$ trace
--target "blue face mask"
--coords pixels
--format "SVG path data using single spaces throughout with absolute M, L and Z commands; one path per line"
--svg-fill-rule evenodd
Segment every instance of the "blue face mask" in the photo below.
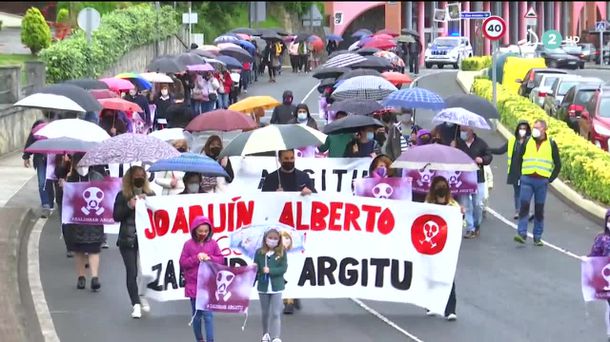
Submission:
M 370 141 L 374 139 L 374 133 L 372 132 L 367 132 L 366 135 L 368 141 Z
M 461 131 L 460 134 L 460 138 L 465 141 L 468 139 L 468 134 L 467 132 Z

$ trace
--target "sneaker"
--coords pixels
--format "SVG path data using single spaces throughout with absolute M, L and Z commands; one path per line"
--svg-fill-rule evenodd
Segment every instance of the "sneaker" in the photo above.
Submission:
M 141 308 L 142 312 L 147 313 L 149 313 L 151 310 L 150 304 L 149 303 L 145 297 L 141 296 L 140 298 Z
M 73 252 L 71 251 L 67 251 L 66 253 L 66 257 L 69 258 L 73 258 L 74 256 Z
M 85 289 L 86 283 L 86 278 L 83 276 L 79 276 L 78 278 L 77 285 L 77 289 Z
M 283 313 L 286 314 L 293 314 L 294 312 L 294 304 L 292 303 L 289 303 L 285 304 Z
M 105 241 L 104 241 L 101 246 L 101 248 L 106 249 L 110 248 L 109 247 L 108 243 Z
M 457 319 L 457 315 L 454 313 L 452 313 L 450 314 L 445 317 L 447 321 L 456 321 Z
M 541 239 L 536 239 L 535 237 L 534 241 L 534 245 L 538 247 L 540 247 L 544 246 L 543 241 L 542 243 Z
M 271 342 L 271 339 L 269 334 L 267 333 L 265 333 L 262 338 L 261 341 L 262 342 Z
M 136 304 L 133 306 L 133 310 L 131 314 L 131 317 L 135 319 L 138 319 L 142 317 L 141 309 L 141 305 L 140 304 Z
M 246 90 L 244 90 L 243 93 L 247 94 L 249 92 Z
M 431 316 L 435 316 L 435 313 L 431 312 L 430 310 L 426 309 L 426 316 L 430 316 L 431 318 Z
M 301 310 L 301 300 L 299 299 L 294 299 L 294 305 L 297 310 Z
M 464 239 L 472 239 L 476 238 L 476 234 L 475 231 L 467 231 L 465 235 L 464 234 Z
M 514 221 L 515 220 L 519 219 L 519 214 L 517 211 L 513 217 Z
M 519 243 L 524 244 L 526 243 L 526 240 L 527 238 L 518 234 L 514 237 L 514 241 Z
M 101 288 L 101 283 L 100 285 L 99 278 L 97 277 L 93 277 L 91 280 L 91 290 L 95 292 Z

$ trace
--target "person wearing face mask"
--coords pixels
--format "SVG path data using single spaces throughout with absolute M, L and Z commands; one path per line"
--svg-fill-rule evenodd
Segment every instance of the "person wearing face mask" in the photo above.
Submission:
M 170 94 L 168 85 L 162 85 L 160 92 L 155 98 L 154 103 L 156 107 L 155 114 L 155 129 L 159 130 L 165 128 L 167 125 L 167 110 L 174 101 L 174 97 Z
M 459 136 L 460 126 L 452 123 L 443 122 L 435 127 L 437 132 L 440 137 L 440 143 L 444 145 L 448 146 Z
M 397 113 L 392 110 L 385 110 L 380 113 L 380 120 L 384 123 L 384 127 L 378 130 L 375 136 L 375 140 L 382 146 L 381 151 L 391 159 L 396 160 L 408 147 L 407 141 L 402 134 L 402 126 L 397 117 Z
M 380 155 L 375 157 L 371 163 L 369 169 L 369 177 L 374 178 L 383 178 L 394 177 L 394 169 L 391 168 L 392 160 L 388 156 L 384 155 Z
M 98 273 L 99 269 L 101 246 L 104 240 L 104 225 L 62 224 L 62 229 L 65 233 L 65 237 L 68 249 L 74 253 L 74 257 L 77 275 L 77 289 L 85 289 L 86 285 L 86 265 L 88 262 L 91 275 L 91 280 L 90 287 L 93 292 L 99 290 L 101 286 Z M 77 153 L 72 156 L 71 167 L 65 182 L 86 182 L 103 180 L 104 176 L 88 167 L 78 165 L 85 153 Z
M 375 157 L 381 153 L 381 148 L 379 144 L 375 139 L 375 133 L 376 127 L 364 127 L 357 133 L 357 137 L 353 138 L 352 141 L 347 144 L 346 149 L 344 153 L 344 157 L 348 158 Z
M 256 280 L 262 312 L 263 333 L 262 342 L 281 342 L 280 336 L 281 328 L 282 293 L 285 288 L 285 281 L 284 276 L 288 267 L 287 254 L 284 248 L 282 237 L 279 231 L 275 229 L 270 229 L 263 235 L 263 246 L 256 251 L 254 259 L 254 263 L 257 267 L 257 275 Z
M 191 238 L 184 243 L 179 261 L 184 277 L 185 297 L 189 298 L 190 302 L 192 318 L 191 322 L 196 341 L 201 341 L 214 342 L 214 334 L 213 313 L 210 311 L 196 309 L 197 288 L 197 284 L 199 265 L 204 262 L 223 264 L 224 258 L 219 247 L 217 242 L 212 238 L 213 232 L 212 222 L 206 216 L 198 216 L 192 222 L 190 228 Z M 206 338 L 203 338 L 202 329 L 202 318 L 204 323 Z
M 610 210 L 607 210 L 605 216 L 604 225 L 604 229 L 602 233 L 598 234 L 595 238 L 588 257 L 610 257 Z M 610 299 L 606 299 L 606 310 L 605 314 L 606 332 L 609 342 L 610 340 Z
M 328 158 L 342 158 L 345 152 L 347 144 L 354 138 L 352 133 L 332 133 L 328 135 L 324 144 L 318 147 L 318 151 L 323 153 L 328 151 Z M 335 120 L 338 120 L 348 116 L 347 112 L 340 111 L 335 114 Z
M 234 172 L 229 158 L 225 157 L 218 159 L 223 147 L 222 140 L 218 135 L 211 135 L 207 140 L 203 148 L 202 153 L 211 158 L 217 161 L 224 169 L 227 173 L 229 177 L 224 177 L 224 183 L 231 183 L 234 178 Z M 220 189 L 219 178 L 217 177 L 203 177 L 202 186 L 205 192 L 215 192 Z M 223 180 L 221 177 L 220 180 Z
M 206 193 L 202 187 L 202 176 L 200 173 L 190 172 L 186 172 L 183 178 L 183 182 L 185 186 L 183 191 L 179 194 L 191 194 Z
M 146 298 L 140 295 L 145 289 L 144 284 L 138 283 L 142 281 L 138 257 L 138 244 L 135 219 L 135 210 L 137 201 L 145 199 L 148 196 L 154 196 L 155 194 L 150 188 L 146 172 L 141 166 L 133 166 L 123 175 L 121 191 L 117 195 L 114 202 L 113 217 L 114 221 L 120 223 L 120 227 L 117 242 L 118 247 L 123 260 L 126 272 L 126 284 L 131 303 L 133 310 L 131 314 L 131 318 L 138 319 L 142 317 L 142 312 L 150 312 L 150 306 Z
M 139 114 L 144 120 L 146 125 L 149 127 L 151 126 L 151 117 L 149 103 L 147 97 L 138 92 L 137 88 L 129 90 L 129 94 L 124 98 L 128 101 L 138 104 L 144 112 Z
M 297 124 L 306 125 L 309 127 L 317 130 L 318 128 L 316 121 L 311 116 L 309 109 L 307 105 L 303 103 L 296 106 L 295 113 L 293 119 L 288 123 L 293 124 Z
M 183 181 L 184 172 L 178 171 L 166 171 L 162 172 L 157 172 L 154 179 L 155 183 L 163 188 L 162 195 L 174 195 L 182 193 L 185 187 Z M 186 139 L 181 139 L 172 141 L 172 146 L 177 149 L 181 153 L 188 152 L 188 145 Z
M 285 90 L 282 96 L 283 102 L 281 105 L 274 108 L 270 122 L 272 124 L 288 124 L 294 118 L 294 114 L 296 111 L 296 107 L 292 104 L 293 100 L 293 93 L 289 90 Z
M 460 129 L 460 136 L 456 141 L 452 142 L 452 146 L 456 147 L 471 157 L 479 167 L 477 174 L 477 192 L 473 194 L 461 195 L 458 198 L 461 205 L 467 209 L 466 214 L 467 230 L 464 238 L 471 239 L 478 237 L 480 232 L 480 226 L 482 222 L 484 205 L 483 202 L 486 190 L 485 175 L 483 167 L 490 164 L 493 158 L 489 151 L 487 143 L 476 135 L 470 127 L 462 126 Z
M 426 197 L 425 202 L 433 204 L 450 206 L 459 208 L 464 215 L 464 210 L 460 206 L 453 198 L 451 194 L 449 185 L 446 179 L 440 175 L 433 178 L 431 183 L 430 190 Z M 455 280 L 452 286 L 451 294 L 446 305 L 444 316 L 448 321 L 453 321 L 457 320 L 456 309 L 456 301 Z M 429 310 L 425 310 L 427 315 L 433 315 Z
M 421 129 L 417 132 L 417 136 L 416 140 L 417 146 L 427 145 L 428 144 L 432 143 L 432 136 L 430 132 L 425 129 Z
M 515 242 L 524 244 L 527 238 L 528 222 L 528 217 L 531 199 L 534 198 L 534 244 L 537 246 L 543 246 L 541 238 L 544 227 L 544 206 L 549 183 L 552 183 L 558 176 L 561 169 L 561 162 L 558 148 L 554 140 L 546 135 L 547 123 L 543 120 L 536 120 L 533 127 L 531 136 L 526 139 L 523 144 L 519 154 L 518 161 L 521 166 L 520 191 L 520 205 L 518 229 L 518 233 L 514 238 Z
M 520 191 L 521 166 L 519 163 L 519 152 L 522 148 L 525 141 L 531 134 L 531 129 L 527 120 L 520 120 L 517 125 L 515 132 L 505 144 L 498 148 L 490 148 L 490 152 L 495 155 L 501 155 L 505 153 L 508 153 L 507 165 L 508 163 L 507 184 L 513 185 L 514 195 L 514 203 L 515 213 L 514 217 L 515 221 L 519 217 L 520 201 L 519 197 Z

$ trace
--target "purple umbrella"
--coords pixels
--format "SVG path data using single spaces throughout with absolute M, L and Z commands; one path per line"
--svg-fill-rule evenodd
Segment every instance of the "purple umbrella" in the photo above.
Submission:
M 154 162 L 161 159 L 167 159 L 180 156 L 180 153 L 172 145 L 157 138 L 146 135 L 130 133 L 125 133 L 103 141 L 84 155 L 78 166 L 86 166 L 112 164 L 121 164 L 139 162 Z
M 402 153 L 398 159 L 390 166 L 393 168 L 416 169 L 418 170 L 427 168 L 430 170 L 453 171 L 479 171 L 478 165 L 474 162 L 472 158 L 462 151 L 453 147 L 447 146 L 440 144 L 430 144 L 421 146 L 414 147 Z

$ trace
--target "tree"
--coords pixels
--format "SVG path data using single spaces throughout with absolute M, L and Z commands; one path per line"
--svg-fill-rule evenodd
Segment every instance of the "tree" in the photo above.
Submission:
M 21 42 L 31 49 L 32 55 L 36 55 L 41 50 L 50 46 L 51 40 L 51 31 L 44 17 L 38 8 L 30 7 L 27 11 L 22 21 L 21 30 Z

